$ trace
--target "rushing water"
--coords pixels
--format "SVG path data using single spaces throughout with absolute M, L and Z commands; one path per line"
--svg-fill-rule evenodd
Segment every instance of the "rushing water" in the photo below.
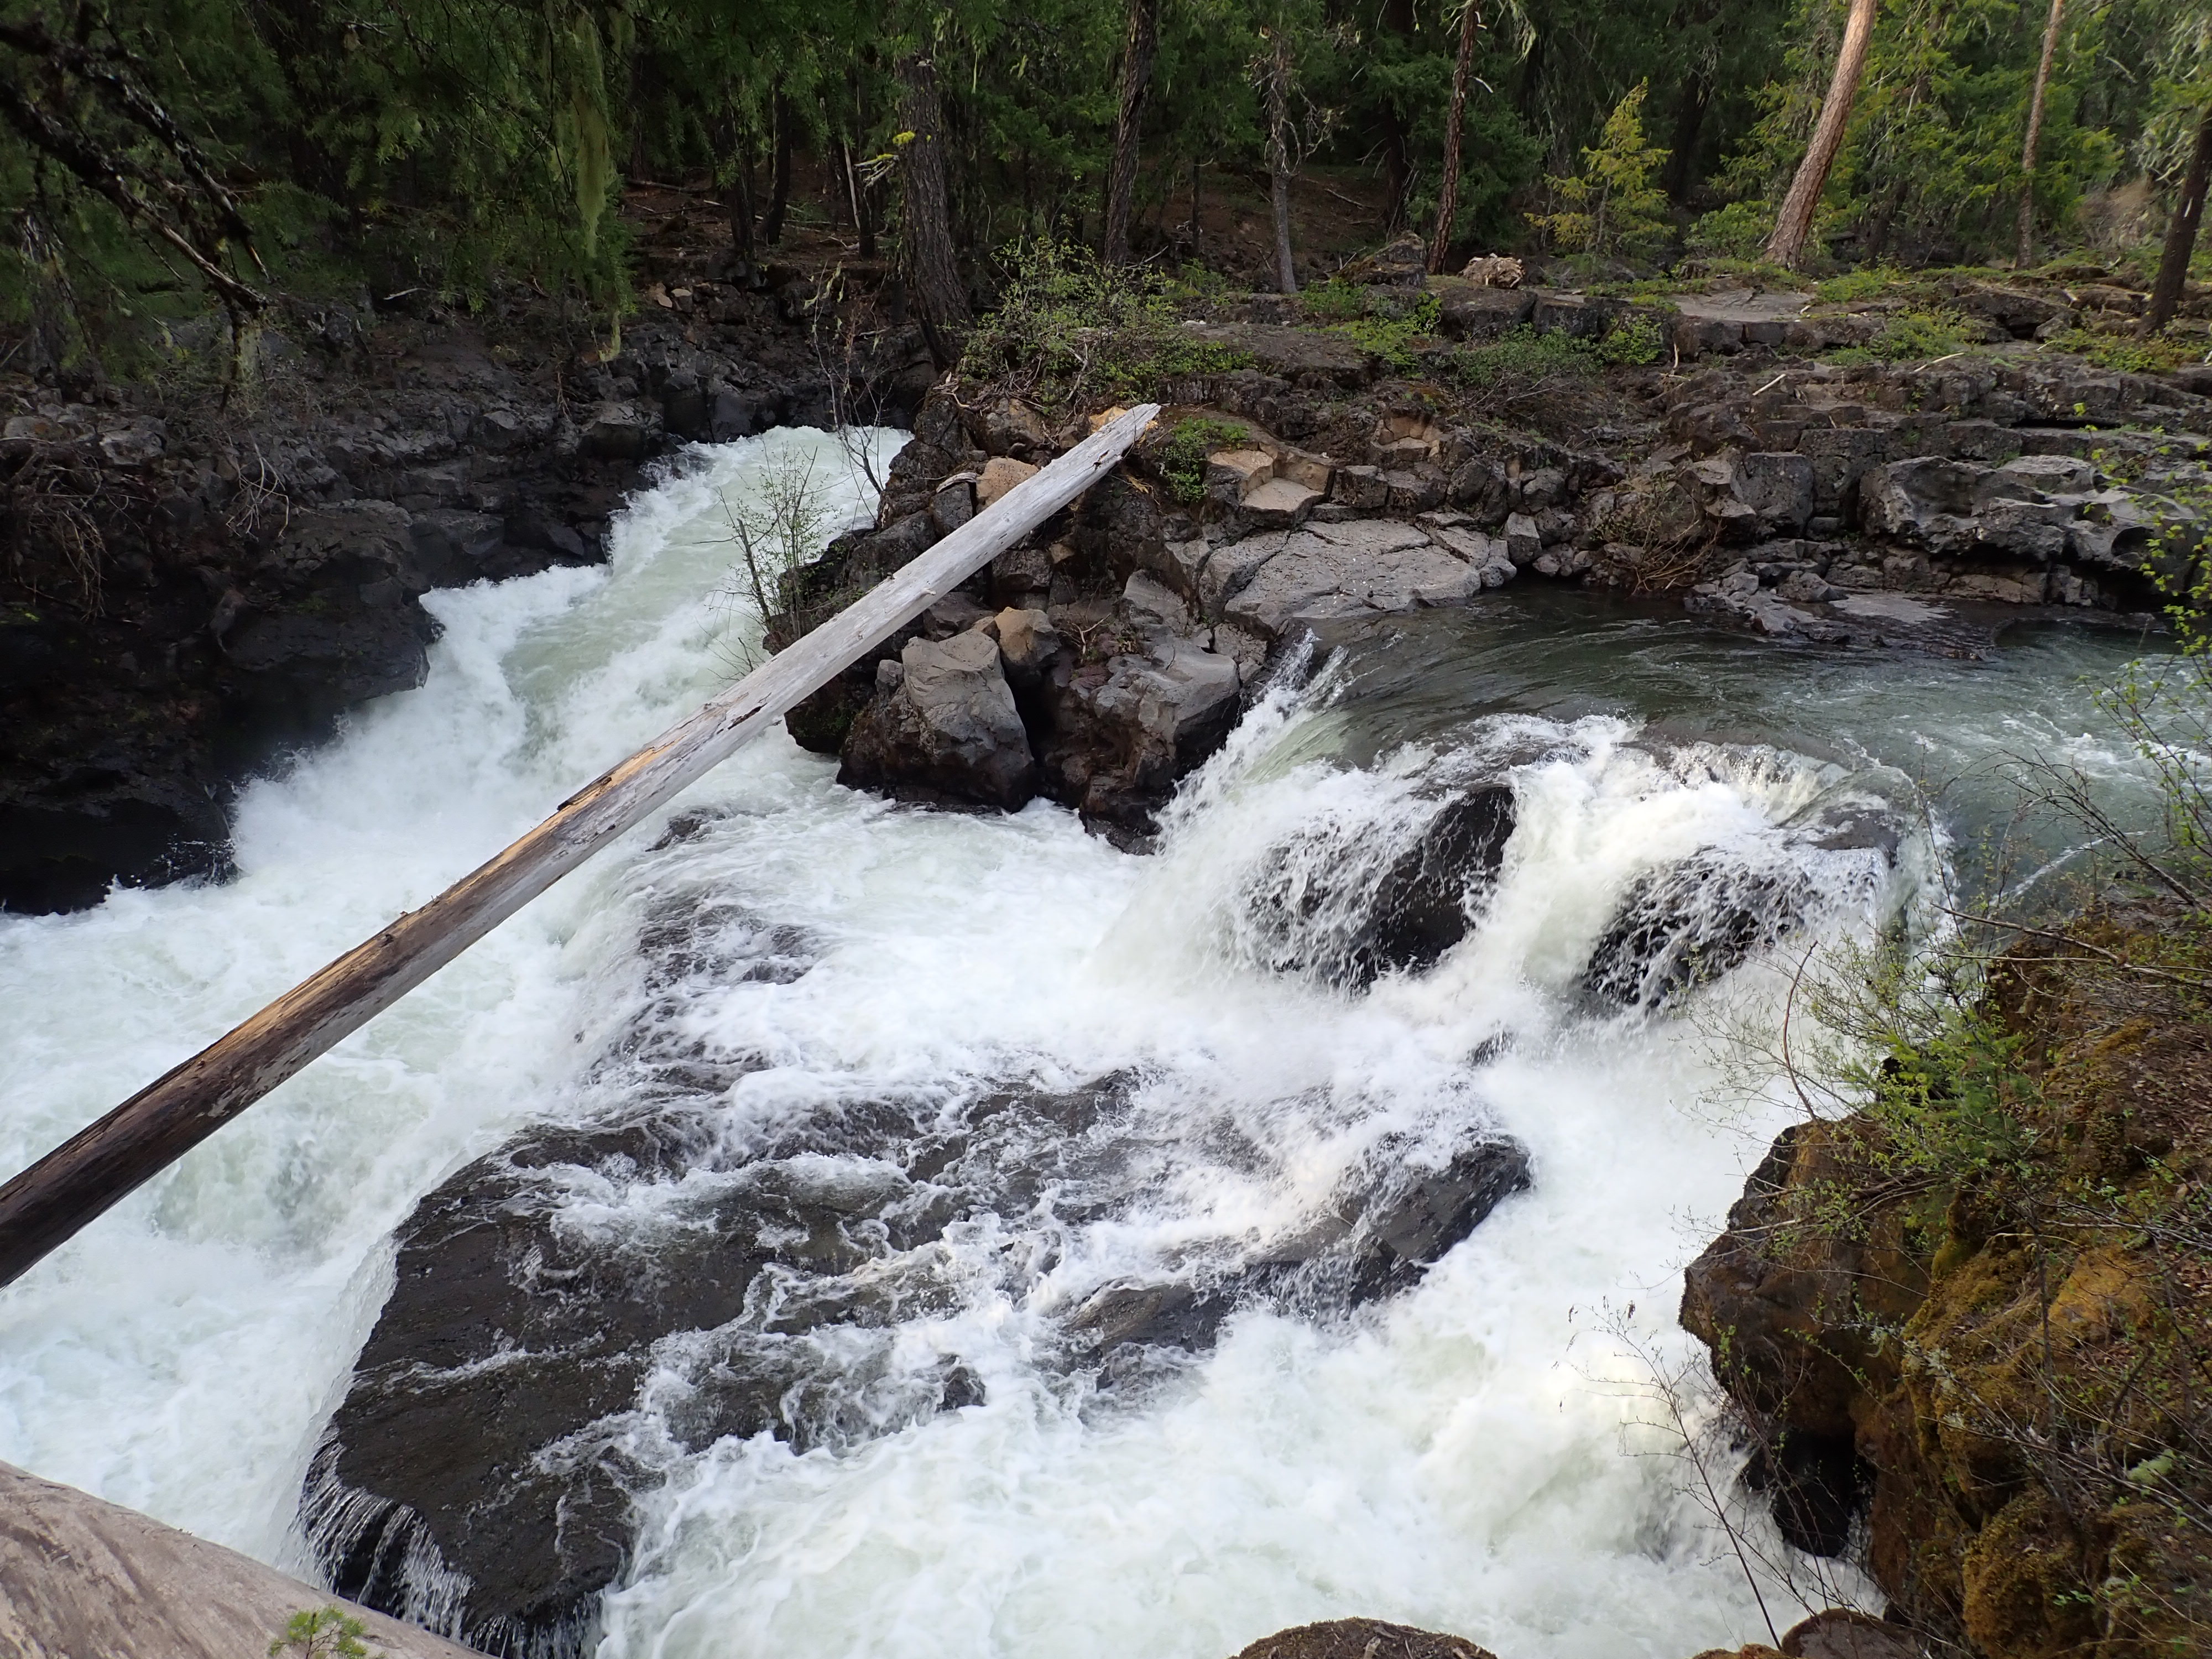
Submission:
M 0 1456 L 297 1570 L 301 1480 L 391 1280 L 390 1231 L 441 1178 L 525 1124 L 605 1109 L 609 1045 L 643 1016 L 769 1061 L 729 1089 L 733 1119 L 873 1094 L 1138 1078 L 1121 1195 L 1012 1277 L 967 1269 L 1026 1236 L 1012 1215 L 946 1236 L 963 1289 L 897 1327 L 896 1342 L 966 1366 L 982 1403 L 804 1451 L 766 1437 L 661 1449 L 630 1575 L 606 1607 L 605 1656 L 1152 1656 L 1219 1659 L 1274 1627 L 1353 1612 L 1457 1631 L 1513 1659 L 1687 1653 L 1765 1635 L 1753 1595 L 1669 1460 L 1616 1324 L 1668 1366 L 1691 1349 L 1672 1319 L 1680 1275 L 1785 1112 L 1778 1098 L 1724 1097 L 1710 1031 L 1673 996 L 1624 1014 L 1590 966 L 1624 903 L 1641 903 L 1651 931 L 1733 914 L 1775 933 L 1864 933 L 1907 915 L 1939 873 L 1993 879 L 1979 836 L 2002 817 L 1992 761 L 2030 750 L 2123 776 L 2080 681 L 2119 661 L 2125 644 L 2057 630 L 2019 638 L 1989 664 L 1786 650 L 1575 598 L 1506 592 L 1466 611 L 1377 624 L 1301 685 L 1286 678 L 1176 804 L 1158 856 L 1128 858 L 1044 804 L 1008 817 L 904 810 L 836 787 L 833 765 L 776 738 L 750 749 L 690 793 L 682 836 L 659 815 L 0 1296 Z M 619 520 L 611 563 L 432 596 L 444 628 L 428 686 L 362 710 L 339 740 L 241 801 L 234 883 L 123 893 L 77 916 L 0 919 L 0 1170 L 13 1170 L 403 908 L 418 904 L 726 680 L 743 653 L 743 619 L 711 599 L 730 559 L 717 502 L 783 450 L 842 459 L 821 434 L 784 433 L 702 453 Z M 1045 1360 L 1046 1314 L 1120 1278 L 1294 1225 L 1352 1165 L 1473 1131 L 1509 1133 L 1529 1150 L 1534 1177 L 1411 1291 L 1346 1319 L 1247 1308 L 1202 1360 L 1110 1399 Z M 1303 969 L 1358 920 L 1364 884 L 1453 786 L 1479 777 L 1510 783 L 1518 821 L 1475 930 L 1433 969 L 1353 994 Z M 640 927 L 672 899 L 707 893 L 805 941 L 811 967 L 666 994 L 640 969 Z M 1686 1000 L 1778 995 L 1757 963 Z M 579 1190 L 592 1225 L 624 1225 L 623 1196 Z

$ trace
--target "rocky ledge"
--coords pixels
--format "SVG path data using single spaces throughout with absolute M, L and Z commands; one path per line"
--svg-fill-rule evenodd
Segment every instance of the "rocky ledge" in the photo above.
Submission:
M 2145 613 L 2195 556 L 2211 482 L 2212 403 L 2161 380 L 2102 373 L 2067 359 L 1847 369 L 1816 363 L 1748 372 L 1734 363 L 1651 380 L 1654 420 L 1601 455 L 1450 414 L 1429 391 L 1379 376 L 1340 339 L 1259 324 L 1216 328 L 1260 364 L 1188 384 L 1121 470 L 793 714 L 789 729 L 803 745 L 840 757 L 842 781 L 914 801 L 1014 809 L 1037 796 L 1065 804 L 1127 845 L 1140 844 L 1178 779 L 1216 749 L 1285 643 L 1335 623 L 1465 602 L 1520 579 L 1674 598 L 1690 615 L 1791 641 L 1981 654 L 2008 617 Z M 847 537 L 789 580 L 780 631 L 794 634 L 953 530 L 1086 430 L 1085 420 L 949 381 L 931 391 L 891 471 L 875 529 Z

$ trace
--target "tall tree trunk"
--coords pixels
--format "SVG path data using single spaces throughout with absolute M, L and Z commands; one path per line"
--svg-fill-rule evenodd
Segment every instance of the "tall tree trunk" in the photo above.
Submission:
M 2023 179 L 2019 207 L 2016 268 L 2025 269 L 2033 263 L 2034 179 L 2040 134 L 2045 115 L 2048 84 L 2063 20 L 2064 0 L 2051 0 L 2038 70 L 2034 79 L 2022 155 Z
M 2143 326 L 2145 334 L 2155 333 L 2172 320 L 2179 304 L 2193 252 L 2207 193 L 2208 176 L 2212 176 L 2212 106 L 2208 106 L 2200 121 L 2188 165 L 2165 241 L 2161 259 Z
M 969 308 L 958 271 L 951 225 L 943 138 L 942 109 L 932 59 L 918 52 L 902 59 L 897 70 L 903 90 L 902 124 L 913 136 L 902 148 L 901 161 L 904 207 L 903 238 L 908 283 L 931 353 L 940 368 L 951 368 L 958 355 L 951 337 L 970 317 Z
M 773 101 L 775 138 L 769 204 L 762 225 L 763 240 L 770 246 L 780 246 L 790 191 L 793 157 L 793 111 L 779 82 Z
M 1194 158 L 1191 161 L 1189 234 L 1194 252 L 1200 246 L 1202 236 L 1201 213 L 1201 163 Z
M 1765 257 L 1774 264 L 1793 269 L 1803 258 L 1819 203 L 1836 156 L 1841 148 L 1864 68 L 1878 0 L 1850 0 L 1850 10 L 1835 69 L 1808 147 L 1782 205 L 1775 229 L 1765 248 Z
M 754 212 L 750 178 L 750 147 L 740 129 L 733 146 L 735 152 L 732 179 L 727 193 L 727 209 L 732 236 L 733 252 L 737 260 L 750 267 L 757 258 L 754 230 Z
M 1429 253 L 1427 268 L 1432 275 L 1443 272 L 1456 213 L 1461 165 L 1462 127 L 1476 36 L 1480 26 L 1480 0 L 1462 0 L 1461 26 L 1444 142 L 1436 228 Z
M 1128 0 L 1125 42 L 1121 67 L 1120 92 L 1106 198 L 1103 246 L 1104 261 L 1115 266 L 1128 262 L 1129 229 L 1136 179 L 1141 113 L 1156 54 L 1158 0 Z
M 1678 204 L 1684 204 L 1695 179 L 1695 157 L 1714 88 L 1712 70 L 1708 64 L 1686 71 L 1681 87 L 1672 144 L 1662 182 L 1667 195 Z
M 1279 27 L 1273 32 L 1266 78 L 1270 195 L 1279 291 L 1286 295 L 1297 293 L 1292 254 L 1290 224 L 1291 186 L 1296 141 L 1289 107 L 1294 70 L 1287 34 Z
M 1382 158 L 1386 191 L 1384 237 L 1395 237 L 1409 222 L 1408 204 L 1416 173 L 1412 157 L 1410 122 L 1395 103 L 1385 103 L 1380 115 Z M 1413 0 L 1385 0 L 1380 13 L 1380 28 L 1410 42 L 1415 32 L 1416 21 Z

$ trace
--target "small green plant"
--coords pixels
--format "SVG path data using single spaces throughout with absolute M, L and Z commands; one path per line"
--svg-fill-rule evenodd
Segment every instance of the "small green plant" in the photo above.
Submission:
M 272 1659 L 278 1656 L 295 1656 L 295 1659 L 369 1659 L 370 1651 L 362 1640 L 367 1632 L 364 1624 L 334 1605 L 320 1609 L 296 1613 L 290 1618 L 283 1634 L 272 1640 L 267 1650 Z
M 1334 325 L 1333 331 L 1346 335 L 1398 373 L 1408 372 L 1417 365 L 1416 343 L 1432 337 L 1440 317 L 1440 303 L 1434 295 L 1422 294 L 1403 317 L 1369 316 Z
M 1829 354 L 1827 361 L 1846 366 L 1919 360 L 1930 362 L 1959 354 L 1970 344 L 1965 319 L 1955 312 L 1939 308 L 1913 308 L 1891 313 L 1872 340 L 1863 346 L 1845 348 Z
M 1194 505 L 1203 498 L 1209 454 L 1246 440 L 1245 429 L 1229 422 L 1212 417 L 1200 416 L 1182 419 L 1175 425 L 1158 453 L 1158 465 L 1175 499 L 1186 505 Z
M 1322 324 L 1346 323 L 1362 317 L 1366 310 L 1366 292 L 1361 286 L 1333 277 L 1328 282 L 1306 289 L 1300 296 L 1300 305 L 1304 315 L 1310 320 Z
M 1775 210 L 1770 203 L 1754 200 L 1732 203 L 1700 216 L 1691 227 L 1685 240 L 1687 250 L 1692 253 L 1749 260 L 1759 255 L 1775 224 Z
M 760 478 L 734 502 L 724 500 L 723 510 L 738 559 L 717 594 L 718 602 L 750 611 L 773 636 L 777 620 L 791 609 L 793 579 L 820 550 L 830 523 L 829 481 L 818 473 L 814 456 L 786 453 L 770 460 Z M 738 653 L 739 669 L 755 666 L 753 653 L 747 648 Z M 770 636 L 766 641 L 771 650 L 787 641 Z
M 1881 263 L 1859 268 L 1818 283 L 1818 297 L 1823 303 L 1850 303 L 1880 295 L 1910 280 L 1905 272 L 1893 264 Z
M 1123 398 L 1153 390 L 1167 380 L 1226 372 L 1249 363 L 1249 355 L 1187 328 L 1164 277 L 1151 271 L 1106 266 L 1089 249 L 1049 240 L 1010 247 L 1000 256 L 1010 274 L 998 307 L 971 331 L 963 359 L 962 371 L 969 379 L 1024 389 L 1048 402 L 1073 403 L 1090 393 Z
M 1561 382 L 1589 379 L 1598 372 L 1602 361 L 1596 348 L 1560 332 L 1542 332 L 1524 325 L 1511 331 L 1490 344 L 1463 349 L 1453 354 L 1448 363 L 1452 377 L 1469 390 L 1505 404 L 1520 402 Z
M 1618 322 L 1596 344 L 1597 355 L 1607 363 L 1638 366 L 1649 365 L 1658 362 L 1667 350 L 1667 337 L 1657 321 L 1649 317 L 1632 316 Z
M 1649 252 L 1665 242 L 1670 232 L 1665 194 L 1653 181 L 1669 152 L 1648 143 L 1640 117 L 1649 83 L 1640 82 L 1620 100 L 1607 120 L 1596 145 L 1583 150 L 1583 171 L 1571 178 L 1547 177 L 1547 181 L 1563 207 L 1558 212 L 1528 216 L 1560 251 L 1602 257 Z
M 2100 332 L 2078 328 L 2068 331 L 2048 342 L 2051 349 L 2078 355 L 2100 368 L 2123 373 L 2153 374 L 2169 372 L 2197 359 L 2199 354 L 2167 334 L 2148 337 Z

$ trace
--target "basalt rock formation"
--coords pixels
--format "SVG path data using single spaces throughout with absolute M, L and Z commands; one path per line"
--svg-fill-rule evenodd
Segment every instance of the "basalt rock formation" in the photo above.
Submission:
M 2097 957 L 2037 945 L 1992 976 L 1987 1036 L 1953 1034 L 1936 1052 L 1892 1060 L 1875 1105 L 1854 1116 L 1785 1130 L 1750 1180 L 1723 1232 L 1688 1269 L 1681 1319 L 1712 1350 L 1716 1370 L 1759 1448 L 1751 1473 L 1792 1541 L 1826 1554 L 1855 1550 L 1914 1639 L 1996 1659 L 2079 1653 L 2109 1658 L 2200 1648 L 2208 1622 L 2206 1547 L 2191 1517 L 2206 1491 L 2197 1380 L 2209 1344 L 2201 1287 L 2212 1252 L 2200 1218 L 2207 1119 L 2202 1105 L 2212 1043 L 2196 1001 L 2157 981 L 2105 972 Z M 2166 923 L 2154 916 L 2077 921 L 2092 951 L 2139 951 Z
M 23 380 L 0 379 L 0 506 L 9 555 L 0 561 L 0 908 L 46 912 L 95 903 L 112 883 L 150 884 L 228 869 L 227 802 L 239 784 L 293 746 L 321 739 L 349 708 L 421 683 L 437 624 L 420 602 L 425 591 L 604 559 L 608 518 L 659 457 L 689 441 L 728 440 L 781 424 L 909 418 L 929 379 L 918 335 L 886 329 L 833 366 L 816 356 L 809 327 L 786 320 L 757 276 L 741 283 L 696 279 L 628 329 L 619 354 L 581 351 L 549 319 L 523 310 L 473 323 L 342 305 L 291 319 L 266 334 L 256 398 L 221 404 L 211 392 L 111 385 L 69 401 Z
M 1510 1139 L 1469 1128 L 1436 1146 L 1396 1132 L 1376 1141 L 1321 1206 L 1275 1235 L 1183 1242 L 1173 1261 L 1069 1291 L 1051 1274 L 1065 1236 L 1140 1204 L 1149 1128 L 1127 1073 L 1055 1092 L 1018 1083 L 981 1091 L 841 1098 L 763 1121 L 729 1111 L 727 1092 L 761 1060 L 704 1043 L 673 1011 L 717 986 L 793 981 L 808 971 L 813 944 L 708 893 L 671 896 L 644 927 L 645 1003 L 595 1069 L 592 1085 L 619 1103 L 597 1121 L 526 1130 L 424 1198 L 399 1229 L 396 1282 L 311 1468 L 301 1516 L 321 1568 L 340 1592 L 491 1651 L 560 1656 L 588 1650 L 599 1594 L 621 1572 L 636 1523 L 635 1505 L 675 1455 L 765 1433 L 799 1449 L 848 1446 L 984 1399 L 982 1382 L 957 1354 L 917 1338 L 967 1297 L 1002 1294 L 1038 1322 L 1039 1360 L 1049 1371 L 1090 1376 L 1098 1401 L 1134 1395 L 1211 1347 L 1224 1321 L 1249 1305 L 1324 1318 L 1405 1290 L 1530 1177 L 1528 1153 Z M 989 1220 L 1034 1245 L 977 1265 L 962 1257 L 949 1227 Z

